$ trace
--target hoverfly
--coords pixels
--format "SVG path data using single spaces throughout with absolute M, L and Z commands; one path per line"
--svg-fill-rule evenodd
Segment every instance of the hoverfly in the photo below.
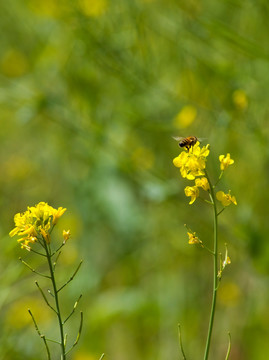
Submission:
M 204 139 L 200 139 L 195 136 L 190 136 L 186 137 L 173 137 L 173 138 L 180 143 L 178 145 L 181 147 L 185 147 L 189 153 L 190 148 L 194 146 L 197 142 L 197 141 L 201 141 Z

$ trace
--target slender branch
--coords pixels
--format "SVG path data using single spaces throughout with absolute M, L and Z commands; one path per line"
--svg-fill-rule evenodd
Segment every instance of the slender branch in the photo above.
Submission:
M 32 249 L 33 248 L 30 248 L 30 252 L 32 252 L 44 257 L 46 257 L 46 254 L 44 254 Z
M 103 353 L 100 358 L 99 360 L 102 360 L 104 358 L 105 354 Z
M 225 209 L 225 207 L 217 213 L 217 216 L 219 216 Z
M 216 182 L 214 186 L 213 184 L 213 190 L 215 188 L 221 179 L 223 175 L 224 171 L 222 170 L 217 181 Z
M 55 271 L 56 265 L 59 258 L 61 254 L 61 250 L 57 255 L 57 256 L 53 264 L 53 271 Z
M 72 346 L 65 354 L 66 355 L 76 346 L 80 338 L 81 333 L 83 324 L 83 312 L 81 312 L 80 315 L 81 315 L 80 318 L 80 324 L 77 336 L 75 341 Z
M 78 299 L 75 303 L 73 309 L 69 315 L 63 322 L 64 325 L 67 321 L 72 315 L 75 311 L 79 301 L 80 301 L 80 300 L 82 296 L 82 294 L 81 294 Z
M 36 274 L 46 278 L 50 278 L 50 276 L 46 275 L 43 274 L 39 272 L 34 269 L 20 257 L 19 256 L 19 260 L 27 267 L 33 272 L 36 273 Z
M 231 337 L 230 332 L 228 332 L 229 340 L 227 352 L 225 359 L 226 360 L 230 359 L 229 358 L 231 347 Z
M 50 339 L 47 338 L 46 340 L 57 344 L 60 345 L 62 344 L 58 341 Z
M 41 293 L 42 296 L 47 305 L 57 314 L 57 311 L 51 306 L 46 297 L 43 291 L 39 285 L 37 281 L 35 281 L 35 283 Z
M 48 289 L 48 293 L 54 298 L 55 298 L 55 295 L 50 291 L 52 290 Z
M 65 284 L 60 287 L 57 291 L 58 292 L 60 292 L 68 283 L 72 281 L 79 270 L 83 261 L 84 260 L 81 260 L 77 268 L 73 274 Z
M 214 218 L 214 235 L 213 266 L 213 284 L 212 301 L 210 317 L 206 344 L 204 356 L 204 360 L 207 360 L 208 358 L 210 346 L 213 327 L 215 312 L 217 295 L 218 283 L 218 216 L 214 189 L 210 180 L 206 171 L 205 173 L 209 184 L 210 190 L 209 196 L 213 204 Z
M 184 360 L 186 360 L 186 358 L 183 348 L 182 342 L 181 329 L 180 324 L 178 324 L 178 328 L 179 342 L 182 355 L 183 359 Z
M 52 258 L 57 252 L 59 252 L 59 250 L 67 243 L 63 242 L 51 255 Z
M 38 327 L 34 317 L 30 309 L 28 309 L 28 311 L 32 319 L 36 330 L 38 334 L 43 341 L 46 348 L 48 359 L 48 360 L 52 360 L 51 359 L 49 348 L 47 342 L 48 339 L 46 339 L 45 335 L 42 335 Z

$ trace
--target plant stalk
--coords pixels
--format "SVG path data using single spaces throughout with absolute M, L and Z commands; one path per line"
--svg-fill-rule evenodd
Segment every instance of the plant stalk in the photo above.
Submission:
M 214 218 L 214 234 L 213 257 L 213 286 L 212 301 L 210 317 L 206 344 L 204 356 L 204 360 L 207 360 L 208 358 L 210 347 L 214 320 L 216 304 L 217 297 L 218 283 L 218 215 L 217 211 L 215 194 L 214 189 L 207 174 L 206 175 L 210 188 L 210 193 L 209 193 L 211 200 L 213 204 Z
M 60 309 L 59 303 L 58 294 L 55 277 L 54 274 L 53 265 L 52 265 L 50 248 L 45 239 L 43 238 L 46 255 L 49 267 L 51 280 L 53 288 L 55 303 L 57 316 L 58 318 L 60 333 L 61 343 L 60 341 L 61 349 L 61 360 L 66 360 L 64 337 L 64 332 L 62 319 Z

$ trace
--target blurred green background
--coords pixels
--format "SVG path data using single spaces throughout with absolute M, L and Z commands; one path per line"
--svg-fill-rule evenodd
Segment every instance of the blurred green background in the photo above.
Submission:
M 183 188 L 189 184 L 172 164 L 172 159 L 180 153 L 171 135 L 204 137 L 211 146 L 208 168 L 213 178 L 218 177 L 218 155 L 230 152 L 235 162 L 226 172 L 220 188 L 225 191 L 231 189 L 239 205 L 231 206 L 220 216 L 220 250 L 227 241 L 232 264 L 225 271 L 220 287 L 210 359 L 224 359 L 230 330 L 232 337 L 231 359 L 267 360 L 269 351 L 268 309 L 269 293 L 268 193 L 269 159 L 268 93 L 269 79 L 268 19 L 269 3 L 264 0 L 242 2 L 238 0 L 205 1 L 185 0 L 72 0 L 52 1 L 18 0 L 10 2 L 1 2 L 0 105 L 0 209 L 1 215 L 0 290 L 0 358 L 5 360 L 46 359 L 42 343 L 35 331 L 26 308 L 32 308 L 42 332 L 57 336 L 53 315 L 44 304 L 34 284 L 37 277 L 18 261 L 19 256 L 42 270 L 39 259 L 20 248 L 15 239 L 10 239 L 8 233 L 13 227 L 13 215 L 43 200 L 55 207 L 62 206 L 68 209 L 59 223 L 58 232 L 70 228 L 72 236 L 64 250 L 59 267 L 59 281 L 63 281 L 73 272 L 82 257 L 84 262 L 79 274 L 64 291 L 62 304 L 67 314 L 82 291 L 83 297 L 79 306 L 85 313 L 84 329 L 80 343 L 70 357 L 74 360 L 95 360 L 104 352 L 108 360 L 168 360 L 180 358 L 177 324 L 181 324 L 185 350 L 188 359 L 201 359 L 205 345 L 212 292 L 212 258 L 199 248 L 188 246 L 185 222 L 210 246 L 212 239 L 212 213 L 207 204 L 197 201 L 190 207 Z M 79 323 L 79 310 L 69 322 L 69 340 L 74 341 Z M 41 279 L 40 284 L 46 288 L 46 282 Z

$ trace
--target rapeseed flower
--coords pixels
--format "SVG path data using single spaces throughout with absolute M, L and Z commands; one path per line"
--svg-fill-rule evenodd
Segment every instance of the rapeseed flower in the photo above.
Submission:
M 67 230 L 63 230 L 63 233 L 64 243 L 69 239 L 71 235 L 70 230 L 65 231 Z
M 210 187 L 209 188 L 209 184 L 208 181 L 206 177 L 201 177 L 203 178 L 199 178 L 195 179 L 195 184 L 197 187 L 201 187 L 203 190 L 208 191 Z
M 181 176 L 190 180 L 194 180 L 196 176 L 201 176 L 205 175 L 204 170 L 206 166 L 206 158 L 209 154 L 209 144 L 200 148 L 200 144 L 198 140 L 197 143 L 188 151 L 182 151 L 179 156 L 173 159 L 173 163 L 176 167 L 180 168 Z
M 21 247 L 29 251 L 31 251 L 30 244 L 34 243 L 43 238 L 47 243 L 50 243 L 50 234 L 54 226 L 58 220 L 63 214 L 67 209 L 60 207 L 56 209 L 50 206 L 46 202 L 41 202 L 35 206 L 29 208 L 23 213 L 18 213 L 14 216 L 15 228 L 8 233 L 12 237 L 16 235 L 21 236 L 17 241 L 21 243 Z
M 219 156 L 220 166 L 220 168 L 223 172 L 230 164 L 231 166 L 234 162 L 234 160 L 230 158 L 230 154 L 228 152 L 225 158 L 224 154 Z
M 192 245 L 193 244 L 200 244 L 202 243 L 201 240 L 200 241 L 198 237 L 197 237 L 195 232 L 187 232 L 188 237 L 189 235 L 189 239 L 188 243 Z
M 226 207 L 230 205 L 232 202 L 235 205 L 237 205 L 237 202 L 235 196 L 231 196 L 230 192 L 230 190 L 228 194 L 226 194 L 222 191 L 218 191 L 216 194 L 216 198 L 221 202 L 224 207 Z
M 199 198 L 199 190 L 197 186 L 188 186 L 184 189 L 186 197 L 187 196 L 190 196 L 191 198 L 190 202 L 188 203 L 191 204 L 195 202 L 193 201 L 195 201 L 198 196 Z

